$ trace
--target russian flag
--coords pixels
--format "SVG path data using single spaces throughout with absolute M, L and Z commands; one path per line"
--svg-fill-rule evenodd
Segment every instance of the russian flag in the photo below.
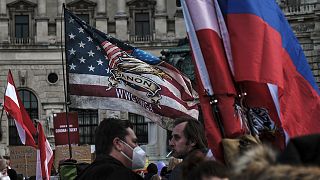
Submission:
M 320 133 L 320 105 L 319 88 L 316 84 L 308 63 L 301 47 L 290 26 L 278 5 L 274 0 L 219 0 L 220 4 L 225 16 L 230 37 L 234 68 L 236 82 L 240 83 L 248 93 L 247 104 L 252 107 L 267 107 L 277 126 L 281 126 L 290 137 L 298 136 L 316 133 Z

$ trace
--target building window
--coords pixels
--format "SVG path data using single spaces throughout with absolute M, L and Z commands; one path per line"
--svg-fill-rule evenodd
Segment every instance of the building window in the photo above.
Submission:
M 13 119 L 9 119 L 9 145 L 17 146 L 18 145 L 23 145 L 19 137 L 18 132 L 16 128 L 15 123 Z
M 133 129 L 138 139 L 138 143 L 141 144 L 148 144 L 148 124 L 145 120 L 144 116 L 136 115 L 138 114 L 129 113 L 129 119 L 133 126 Z
M 38 107 L 38 100 L 34 94 L 30 91 L 26 90 L 19 90 L 18 93 L 25 108 L 31 119 L 37 119 L 39 118 Z M 22 145 L 15 125 L 14 120 L 10 119 L 9 120 L 9 145 Z
M 27 15 L 16 15 L 15 18 L 15 37 L 18 38 L 28 38 L 29 36 L 29 16 Z
M 97 4 L 97 3 L 91 1 L 85 0 L 76 0 L 78 1 L 74 1 L 67 3 L 67 8 L 69 9 L 80 18 L 91 26 L 95 27 L 95 11 Z
M 114 21 L 112 22 L 108 22 L 108 34 L 115 36 L 116 30 L 116 25 Z
M 30 116 L 31 119 L 37 119 L 39 117 L 38 112 L 38 101 L 36 97 L 31 91 L 25 90 L 19 90 L 18 92 L 21 99 L 26 110 Z
M 174 33 L 175 31 L 175 20 L 174 19 L 170 19 L 168 20 L 167 21 L 167 32 L 169 33 L 170 32 Z
M 128 20 L 129 26 L 129 34 L 130 32 L 129 41 L 132 42 L 141 42 L 143 43 L 153 41 L 153 32 L 155 31 L 154 26 L 154 16 L 156 1 L 152 1 L 150 0 L 146 1 L 138 0 L 140 1 L 135 0 L 131 0 L 127 2 L 127 6 L 129 9 L 129 22 Z
M 57 83 L 57 82 L 59 79 L 58 75 L 55 73 L 50 73 L 47 78 L 47 79 L 49 83 L 53 84 Z
M 77 16 L 88 24 L 90 24 L 90 18 L 89 14 L 76 14 Z
M 78 113 L 79 132 L 80 140 L 80 144 L 94 144 L 95 142 L 95 131 L 98 125 L 98 110 L 93 110 L 75 109 L 70 109 L 70 113 L 72 111 L 74 111 Z
M 9 20 L 10 18 L 9 24 L 10 32 L 9 30 L 10 39 L 10 43 L 18 45 L 31 44 L 35 43 L 34 42 L 35 26 L 35 11 L 37 4 L 29 1 L 24 1 L 20 0 L 22 1 L 14 1 L 10 3 L 7 4 L 8 9 L 9 13 Z
M 136 13 L 135 16 L 135 35 L 139 37 L 142 37 L 150 35 L 150 24 L 149 13 Z

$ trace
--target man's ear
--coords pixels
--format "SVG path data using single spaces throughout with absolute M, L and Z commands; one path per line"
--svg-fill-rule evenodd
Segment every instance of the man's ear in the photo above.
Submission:
M 116 150 L 121 151 L 122 151 L 123 147 L 123 142 L 122 144 L 120 138 L 116 137 L 113 139 L 113 145 Z
M 196 142 L 192 142 L 191 140 L 191 145 L 192 147 L 196 146 Z
M 191 145 L 193 148 L 196 144 L 197 143 L 190 140 L 188 140 L 186 144 L 189 145 Z

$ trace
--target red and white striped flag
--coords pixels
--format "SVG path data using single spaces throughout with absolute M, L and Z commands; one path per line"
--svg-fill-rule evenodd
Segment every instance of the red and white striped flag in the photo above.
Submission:
M 45 136 L 41 123 L 38 123 L 38 128 L 37 126 L 38 132 L 38 143 L 37 156 L 37 160 L 36 179 L 39 180 L 48 180 L 50 179 L 51 169 L 53 162 L 53 152 L 48 141 Z
M 119 57 L 123 56 L 123 53 L 122 53 L 120 48 L 107 41 L 106 41 L 102 43 L 103 49 L 104 47 L 106 54 L 107 52 L 107 56 L 109 60 L 109 66 L 112 68 L 114 68 L 120 59 Z
M 14 119 L 20 139 L 23 144 L 29 146 L 36 147 L 36 145 L 33 137 L 36 133 L 36 128 L 35 128 L 33 123 L 26 111 L 24 107 L 16 90 L 12 75 L 10 70 L 9 69 L 7 80 L 7 86 L 4 98 L 4 108 L 8 115 L 9 116 Z
M 189 38 L 196 66 L 197 76 L 199 83 L 199 91 L 198 91 L 201 104 L 201 108 L 203 115 L 209 147 L 214 151 L 216 157 L 221 160 L 223 159 L 221 145 L 222 136 L 229 137 L 229 138 L 236 137 L 244 133 L 245 129 L 236 113 L 235 102 L 235 98 L 237 94 L 233 81 L 233 68 L 225 53 L 225 47 L 223 46 L 219 24 L 216 14 L 216 8 L 213 0 L 183 0 L 182 3 L 183 12 Z M 217 105 L 223 128 L 222 127 L 219 132 L 219 126 L 213 114 L 213 108 L 210 102 L 210 96 L 214 96 L 218 101 Z M 225 134 L 220 135 L 223 130 Z

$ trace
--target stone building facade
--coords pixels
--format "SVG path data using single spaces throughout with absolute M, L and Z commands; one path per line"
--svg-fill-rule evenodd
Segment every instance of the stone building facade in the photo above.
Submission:
M 62 10 L 63 3 L 76 14 L 93 26 L 102 31 L 142 49 L 149 51 L 158 56 L 162 50 L 174 47 L 178 44 L 179 39 L 186 37 L 186 33 L 181 8 L 177 6 L 175 0 L 0 0 L 0 98 L 4 93 L 8 69 L 12 71 L 15 83 L 31 117 L 39 119 L 46 129 L 46 133 L 50 142 L 54 142 L 53 131 L 53 114 L 65 111 L 64 76 L 62 63 L 64 58 L 62 47 L 64 40 Z M 278 2 L 286 14 L 304 49 L 318 83 L 320 82 L 320 0 L 288 0 Z M 136 115 L 125 112 L 100 109 L 96 110 L 77 110 L 79 114 L 80 134 L 80 144 L 92 144 L 93 130 L 104 117 L 118 117 L 122 119 L 130 119 L 139 126 L 143 125 L 141 136 L 147 132 L 144 142 L 148 153 L 154 158 L 162 158 L 166 153 L 167 135 L 165 130 L 161 129 L 152 121 Z M 8 145 L 15 145 L 17 137 L 12 134 L 14 126 L 4 114 L 1 120 L 1 128 L 3 136 L 0 146 L 0 155 L 8 154 Z
M 320 0 L 282 0 L 278 3 L 285 14 L 290 24 L 300 43 L 309 62 L 310 66 L 312 70 L 317 83 L 320 87 Z
M 160 57 L 160 51 L 166 48 L 176 46 L 179 39 L 186 36 L 181 8 L 176 6 L 176 2 L 171 0 L 72 0 L 0 0 L 0 96 L 3 98 L 8 70 L 11 69 L 16 86 L 25 105 L 32 118 L 38 118 L 45 128 L 47 136 L 50 142 L 54 142 L 53 129 L 53 114 L 65 111 L 64 80 L 62 61 L 63 51 L 61 46 L 64 41 L 62 12 L 62 4 L 91 25 L 104 32 L 154 54 Z M 104 117 L 116 117 L 133 121 L 142 138 L 148 153 L 153 157 L 162 157 L 167 153 L 166 144 L 166 131 L 159 127 L 150 120 L 138 115 L 123 112 L 99 109 L 100 110 L 79 110 L 80 144 L 92 144 L 94 129 Z M 14 124 L 4 115 L 1 121 L 1 125 L 3 136 L 0 146 L 0 155 L 8 154 L 8 145 L 17 145 L 17 135 L 14 130 Z

